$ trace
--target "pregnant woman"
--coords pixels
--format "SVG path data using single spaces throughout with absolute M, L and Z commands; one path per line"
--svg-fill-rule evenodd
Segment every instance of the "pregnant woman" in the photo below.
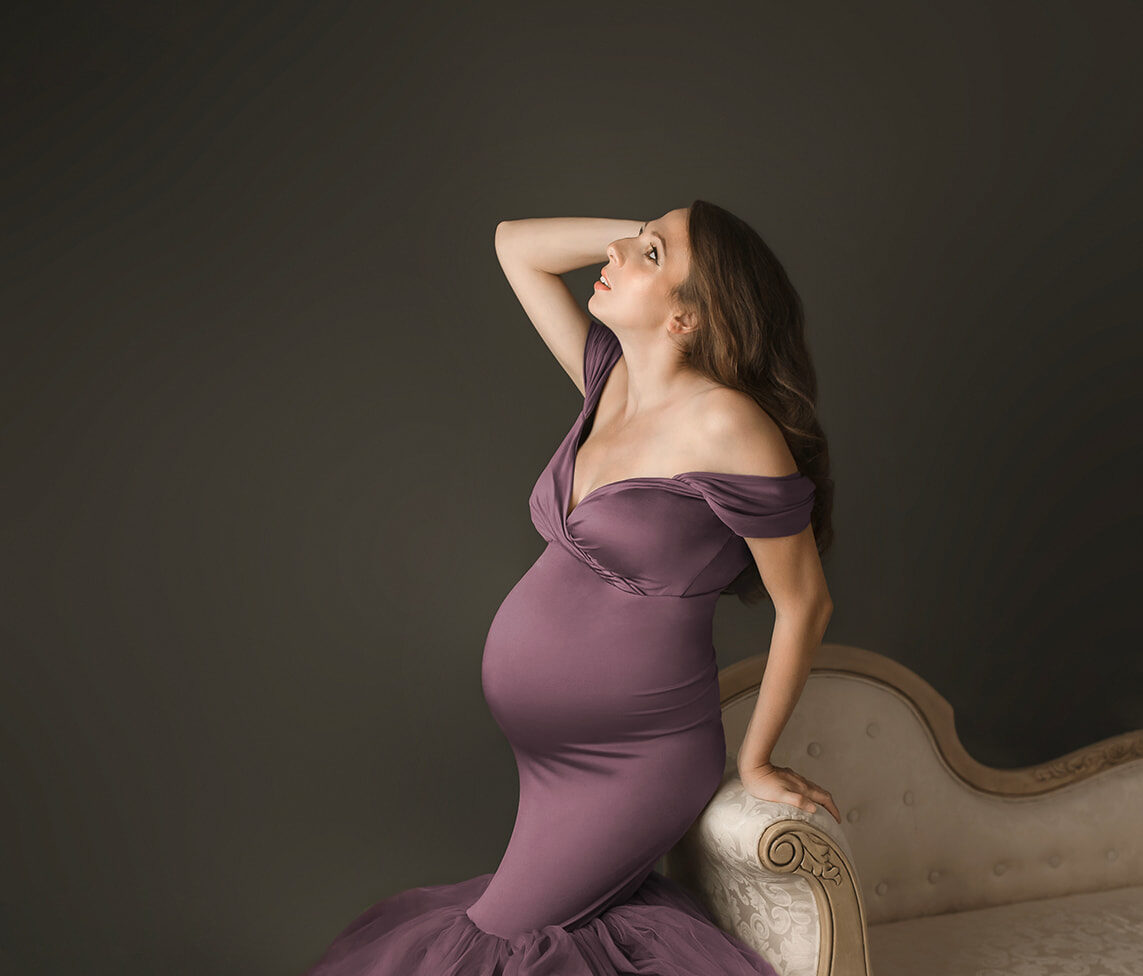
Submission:
M 649 222 L 587 218 L 527 219 L 500 223 L 495 248 L 509 283 L 552 354 L 583 393 L 583 408 L 531 490 L 530 517 L 548 546 L 500 604 L 485 641 L 482 668 L 484 698 L 513 750 L 519 773 L 519 805 L 511 837 L 496 872 L 457 883 L 413 888 L 368 907 L 336 937 L 308 976 L 746 976 L 776 976 L 773 967 L 748 945 L 718 928 L 686 890 L 653 867 L 681 838 L 721 785 L 726 758 L 712 629 L 716 601 L 726 591 L 748 602 L 766 593 L 775 605 L 776 621 L 765 677 L 737 762 L 745 788 L 755 796 L 841 817 L 828 791 L 768 757 L 802 689 L 832 608 L 819 557 L 829 545 L 832 490 L 825 439 L 815 414 L 816 377 L 804 340 L 801 301 L 776 258 L 755 231 L 726 210 L 701 200 Z M 597 261 L 604 262 L 585 315 L 559 275 Z

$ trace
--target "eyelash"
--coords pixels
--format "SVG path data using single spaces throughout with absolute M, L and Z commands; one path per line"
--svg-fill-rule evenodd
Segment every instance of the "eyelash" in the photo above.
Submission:
M 641 226 L 637 235 L 637 236 L 641 236 L 645 227 Z M 657 247 L 653 245 L 650 250 L 655 252 L 657 256 Z M 653 259 L 654 263 L 659 264 L 657 257 Z M 644 253 L 649 256 L 649 251 Z

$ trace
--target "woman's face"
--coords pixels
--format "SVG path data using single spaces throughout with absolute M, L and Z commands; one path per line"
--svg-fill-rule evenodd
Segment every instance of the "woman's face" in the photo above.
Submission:
M 687 208 L 679 208 L 643 224 L 636 236 L 615 240 L 607 247 L 608 261 L 601 272 L 611 286 L 596 285 L 588 304 L 590 313 L 605 324 L 638 329 L 660 327 L 672 318 L 676 310 L 667 301 L 668 291 L 687 278 L 690 260 L 687 230 Z

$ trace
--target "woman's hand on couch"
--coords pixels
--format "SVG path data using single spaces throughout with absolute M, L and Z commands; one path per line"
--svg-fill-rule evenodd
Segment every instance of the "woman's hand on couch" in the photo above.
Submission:
M 760 799 L 789 804 L 811 813 L 816 810 L 818 802 L 827 809 L 840 825 L 841 821 L 840 813 L 829 792 L 804 777 L 789 767 L 776 766 L 769 762 L 739 768 L 739 775 L 745 789 L 751 795 Z

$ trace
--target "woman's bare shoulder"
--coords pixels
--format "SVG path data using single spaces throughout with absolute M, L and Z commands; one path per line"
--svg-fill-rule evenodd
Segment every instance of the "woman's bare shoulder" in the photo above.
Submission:
M 723 471 L 728 473 L 779 476 L 794 473 L 797 468 L 780 426 L 751 395 L 729 387 L 715 386 L 702 396 L 696 420 L 704 442 L 704 450 L 709 466 L 704 470 Z

